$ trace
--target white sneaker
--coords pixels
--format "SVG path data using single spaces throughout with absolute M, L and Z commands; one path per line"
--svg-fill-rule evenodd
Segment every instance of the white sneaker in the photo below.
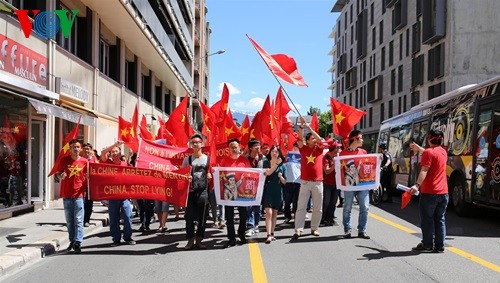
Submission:
M 250 237 L 254 235 L 255 231 L 252 229 L 251 229 L 247 231 L 245 235 L 246 237 Z
M 258 234 L 259 232 L 259 228 L 258 227 L 254 229 L 254 234 Z

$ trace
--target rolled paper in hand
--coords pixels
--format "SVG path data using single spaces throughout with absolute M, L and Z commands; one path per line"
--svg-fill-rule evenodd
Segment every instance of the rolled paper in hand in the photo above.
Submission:
M 400 184 L 397 184 L 396 188 L 403 191 L 407 191 L 407 192 L 411 191 L 411 188 Z M 419 195 L 419 191 L 417 191 L 417 192 L 412 195 L 414 195 L 418 196 Z

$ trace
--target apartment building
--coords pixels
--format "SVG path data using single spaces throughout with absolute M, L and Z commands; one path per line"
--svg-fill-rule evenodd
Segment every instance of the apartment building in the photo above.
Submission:
M 31 210 L 38 205 L 49 206 L 51 201 L 58 199 L 59 185 L 47 176 L 61 147 L 64 136 L 80 120 L 79 138 L 92 144 L 99 151 L 116 141 L 118 129 L 118 115 L 130 120 L 137 104 L 140 114 L 145 114 L 148 122 L 154 129 L 155 116 L 167 117 L 185 95 L 189 95 L 193 107 L 200 98 L 205 103 L 208 99 L 208 60 L 198 60 L 208 54 L 209 30 L 205 20 L 206 9 L 204 0 L 26 0 L 0 0 L 0 36 L 2 43 L 0 57 L 0 216 L 5 217 L 20 210 Z
M 500 1 L 490 0 L 477 1 L 463 0 L 337 0 L 332 8 L 331 13 L 340 13 L 335 26 L 329 36 L 334 39 L 334 45 L 330 53 L 333 57 L 332 71 L 332 96 L 342 102 L 368 112 L 357 127 L 364 132 L 368 149 L 375 150 L 375 143 L 380 123 L 384 120 L 402 113 L 423 102 L 468 84 L 484 81 L 500 73 L 500 51 L 496 46 L 500 39 L 500 19 L 495 13 L 500 10 Z

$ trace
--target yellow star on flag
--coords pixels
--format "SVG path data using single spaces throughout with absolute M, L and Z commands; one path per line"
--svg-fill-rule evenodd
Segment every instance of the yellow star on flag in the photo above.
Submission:
M 17 126 L 15 126 L 12 131 L 14 134 L 15 134 L 19 133 L 19 127 Z
M 231 128 L 225 128 L 225 132 L 227 136 L 228 134 L 228 136 L 233 133 L 234 133 L 232 126 Z
M 256 136 L 254 134 L 255 129 L 252 129 L 250 133 L 250 138 L 256 138 Z
M 135 128 L 134 127 L 130 127 L 129 133 L 131 137 L 135 137 Z
M 343 160 L 341 164 L 341 165 L 343 168 L 347 168 L 347 166 L 345 160 Z
M 307 164 L 312 163 L 314 164 L 315 162 L 315 158 L 312 154 L 311 152 L 311 155 L 306 157 L 307 159 Z
M 249 133 L 249 128 L 247 127 L 243 128 L 242 129 L 242 134 L 243 136 Z
M 126 128 L 121 130 L 121 135 L 122 137 L 126 137 L 128 133 L 128 131 Z
M 273 117 L 274 116 L 270 115 L 270 120 L 269 125 L 270 123 L 271 130 L 273 130 L 273 123 L 274 125 L 273 121 Z
M 340 125 L 342 122 L 346 117 L 344 116 L 343 115 L 341 110 L 339 113 L 335 115 L 335 117 L 336 123 Z
M 181 123 L 184 123 L 185 121 L 185 116 L 186 115 L 182 114 Z
M 75 176 L 79 174 L 83 169 L 83 167 L 79 167 L 76 165 L 72 165 L 74 166 L 69 166 L 68 171 L 69 169 L 70 173 L 69 177 Z
M 70 148 L 69 143 L 67 143 L 63 146 L 62 150 L 63 148 L 64 155 Z
M 204 119 L 206 123 L 209 119 L 211 117 L 207 114 L 205 114 Z
M 211 130 L 207 125 L 206 130 L 209 134 L 211 131 Z
M 228 103 L 224 103 L 222 109 L 223 107 L 223 111 L 227 111 L 228 107 Z

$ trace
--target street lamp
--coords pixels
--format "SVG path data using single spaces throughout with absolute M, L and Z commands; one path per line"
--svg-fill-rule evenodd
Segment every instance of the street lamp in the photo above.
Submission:
M 201 60 L 214 55 L 217 55 L 225 53 L 225 52 L 224 48 L 213 53 L 208 54 L 204 56 L 194 59 L 197 60 Z M 197 92 L 197 91 L 193 89 L 192 93 L 188 93 L 188 95 L 192 98 L 196 98 L 198 93 Z

